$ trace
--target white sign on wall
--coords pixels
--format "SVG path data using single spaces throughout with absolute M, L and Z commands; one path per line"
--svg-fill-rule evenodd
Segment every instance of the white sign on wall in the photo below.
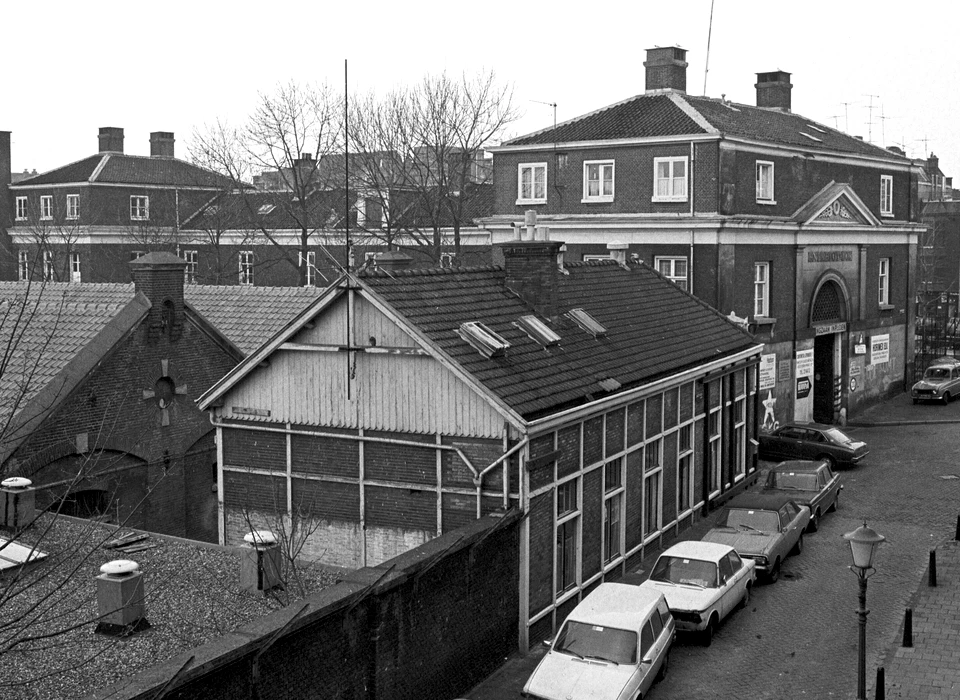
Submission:
M 889 334 L 872 336 L 870 341 L 871 357 L 871 365 L 880 364 L 889 362 L 889 346 L 890 348 Z
M 775 388 L 776 382 L 776 354 L 766 354 L 760 356 L 759 373 L 759 390 L 767 390 Z

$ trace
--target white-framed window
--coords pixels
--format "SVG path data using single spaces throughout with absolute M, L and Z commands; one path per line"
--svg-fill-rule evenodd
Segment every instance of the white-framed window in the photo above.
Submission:
M 733 438 L 735 442 L 735 481 L 744 477 L 746 472 L 745 428 L 746 412 L 745 410 L 746 402 L 744 397 L 739 397 L 734 401 L 733 410 L 734 433 Z
M 655 257 L 655 268 L 664 276 L 672 281 L 683 289 L 688 289 L 688 266 L 686 257 Z
M 644 501 L 643 524 L 643 536 L 646 538 L 658 532 L 661 526 L 662 520 L 662 453 L 663 441 L 661 437 L 646 444 L 644 448 L 644 468 L 643 495 Z
M 882 175 L 880 181 L 880 212 L 882 216 L 893 216 L 893 176 L 887 175 Z
M 556 592 L 560 594 L 575 587 L 578 582 L 579 560 L 579 544 L 580 510 L 579 479 L 575 478 L 558 485 L 556 489 L 556 554 L 555 558 L 556 572 Z
M 49 220 L 53 218 L 52 196 L 48 195 L 40 196 L 40 220 Z
M 585 161 L 583 165 L 583 202 L 612 202 L 614 198 L 614 161 Z
M 547 203 L 547 163 L 523 163 L 518 165 L 518 204 L 526 204 Z
M 134 261 L 138 259 L 144 255 L 144 251 L 135 250 L 130 252 L 130 261 Z
M 708 484 L 710 495 L 719 492 L 721 483 L 721 453 L 722 443 L 720 430 L 721 422 L 721 415 L 720 406 L 711 409 L 707 419 L 708 443 L 708 461 L 707 465 L 708 475 Z
M 890 262 L 890 258 L 881 258 L 879 262 L 878 281 L 879 283 L 878 292 L 879 305 L 889 305 L 889 284 Z
M 653 201 L 687 201 L 688 157 L 683 157 L 670 157 L 654 158 L 654 177 L 655 185 Z
M 136 196 L 130 196 L 130 219 L 136 221 L 149 220 L 149 196 Z
M 769 281 L 769 262 L 754 262 L 754 317 L 769 317 L 769 294 L 770 290 Z
M 80 252 L 70 252 L 70 281 L 73 283 L 81 283 L 81 271 Z
M 79 218 L 79 194 L 68 194 L 66 197 L 66 219 L 71 220 L 75 220 Z
M 440 268 L 450 268 L 454 267 L 455 257 L 455 253 L 451 252 L 446 252 L 440 254 Z
M 47 250 L 43 250 L 43 281 L 53 281 L 54 277 L 54 264 L 53 251 Z
M 17 196 L 15 202 L 15 219 L 19 221 L 26 220 L 28 217 L 28 198 L 25 196 Z
M 25 281 L 29 279 L 29 252 L 20 250 L 22 251 L 18 251 L 18 281 Z
M 239 285 L 254 285 L 254 266 L 253 268 L 254 257 L 252 251 L 240 251 L 238 258 Z
M 775 204 L 774 193 L 774 162 L 762 161 L 758 160 L 756 163 L 756 199 L 757 203 Z
M 604 527 L 603 562 L 608 563 L 621 556 L 623 552 L 624 524 L 624 458 L 621 457 L 606 463 L 604 467 L 604 507 L 603 511 Z
M 316 282 L 316 251 L 307 251 L 305 259 L 303 251 L 299 251 L 299 263 L 306 266 L 305 275 L 305 286 L 315 286 Z
M 186 266 L 184 272 L 184 281 L 188 284 L 196 284 L 198 279 L 198 250 L 185 250 L 183 253 L 183 257 L 186 263 Z
M 691 509 L 693 505 L 693 481 L 694 477 L 693 466 L 693 443 L 692 438 L 693 424 L 687 424 L 680 427 L 678 431 L 677 492 L 677 512 L 681 514 Z

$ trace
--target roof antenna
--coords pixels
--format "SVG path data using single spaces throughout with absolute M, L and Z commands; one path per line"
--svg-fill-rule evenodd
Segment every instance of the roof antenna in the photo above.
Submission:
M 703 96 L 707 96 L 707 80 L 709 68 L 709 61 L 710 47 L 712 35 L 712 24 L 714 5 L 714 0 L 711 0 L 711 6 L 708 33 L 708 38 L 706 56 L 704 80 Z

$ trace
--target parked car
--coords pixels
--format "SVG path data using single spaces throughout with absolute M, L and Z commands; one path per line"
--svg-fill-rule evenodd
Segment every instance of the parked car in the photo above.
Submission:
M 755 561 L 757 573 L 772 583 L 778 580 L 782 563 L 790 553 L 800 554 L 803 547 L 803 532 L 807 529 L 810 519 L 810 509 L 796 503 L 792 498 L 781 495 L 767 495 L 760 493 L 743 493 L 730 500 L 722 509 L 714 527 L 704 535 L 703 541 L 721 543 L 733 547 L 741 557 Z
M 868 455 L 869 451 L 865 442 L 855 440 L 839 429 L 831 425 L 815 423 L 788 423 L 769 433 L 760 433 L 759 455 L 761 459 L 776 461 L 793 459 L 820 460 L 826 462 L 833 470 L 838 465 L 856 465 Z
M 642 583 L 641 587 L 660 592 L 665 596 L 679 631 L 700 632 L 704 644 L 709 645 L 720 622 L 738 607 L 747 607 L 755 580 L 755 563 L 740 557 L 732 546 L 705 542 L 684 541 L 670 547 L 660 555 L 648 579 Z
M 564 622 L 545 657 L 541 660 L 523 688 L 522 696 L 544 700 L 567 700 L 571 698 L 608 698 L 612 700 L 629 700 L 645 697 L 654 682 L 666 674 L 670 650 L 675 639 L 676 626 L 663 594 L 656 590 L 628 584 L 603 582 L 578 604 Z
M 779 494 L 791 498 L 800 505 L 805 505 L 810 509 L 811 515 L 808 531 L 813 532 L 818 530 L 821 517 L 826 513 L 838 509 L 839 495 L 843 487 L 840 477 L 832 471 L 826 462 L 811 460 L 789 460 L 776 465 L 769 470 L 762 492 L 766 494 Z
M 960 395 L 960 360 L 953 357 L 943 357 L 934 361 L 925 371 L 922 379 L 914 384 L 911 391 L 912 400 L 914 404 L 924 401 L 939 401 L 945 405 L 949 403 L 952 398 Z

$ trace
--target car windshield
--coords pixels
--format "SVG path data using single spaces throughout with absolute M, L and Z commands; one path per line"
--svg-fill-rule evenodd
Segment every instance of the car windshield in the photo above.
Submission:
M 742 508 L 727 508 L 722 512 L 717 524 L 722 527 L 747 530 L 754 530 L 762 532 L 774 532 L 779 530 L 779 519 L 776 511 L 770 511 Z
M 930 367 L 925 371 L 924 378 L 941 379 L 949 378 L 950 370 L 945 367 Z
M 837 428 L 830 428 L 823 431 L 824 435 L 831 441 L 838 444 L 849 444 L 853 442 L 851 438 Z
M 556 640 L 554 650 L 583 658 L 594 658 L 621 664 L 621 663 L 634 664 L 637 660 L 638 636 L 636 632 L 575 621 L 567 621 Z
M 717 587 L 716 563 L 711 561 L 669 556 L 661 556 L 657 562 L 650 576 L 650 580 L 697 586 L 705 588 L 713 588 Z
M 790 490 L 818 491 L 819 487 L 816 474 L 812 473 L 783 472 L 771 471 L 768 475 L 767 486 L 771 488 Z

